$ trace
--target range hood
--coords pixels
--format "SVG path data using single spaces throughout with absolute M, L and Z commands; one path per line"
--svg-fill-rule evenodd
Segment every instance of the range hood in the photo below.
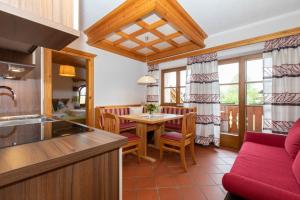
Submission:
M 56 50 L 61 50 L 66 46 L 79 37 L 79 31 L 73 29 L 54 22 L 31 14 L 17 9 L 13 7 L 0 3 L 0 48 L 12 50 L 27 53 L 31 53 L 39 46 L 48 48 Z
M 26 74 L 32 71 L 36 66 L 37 65 L 31 64 L 24 64 L 9 62 L 4 61 L 0 61 L 0 77 L 4 78 L 5 79 L 19 80 L 23 78 Z

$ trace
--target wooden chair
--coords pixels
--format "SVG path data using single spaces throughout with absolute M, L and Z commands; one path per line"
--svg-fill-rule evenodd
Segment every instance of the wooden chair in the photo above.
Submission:
M 130 153 L 134 153 L 135 152 L 138 157 L 138 161 L 140 161 L 141 153 L 141 138 L 138 136 L 134 134 L 127 132 L 123 132 L 120 134 L 120 120 L 118 116 L 110 113 L 105 113 L 103 114 L 104 120 L 104 130 L 110 132 L 124 136 L 128 138 L 128 144 L 124 146 L 123 147 L 123 155 Z
M 193 162 L 196 164 L 194 149 L 195 141 L 194 143 L 195 137 L 195 130 L 196 114 L 195 112 L 191 112 L 189 113 L 184 115 L 184 116 L 182 120 L 182 129 L 181 133 L 177 132 L 167 132 L 160 137 L 160 159 L 162 159 L 164 150 L 179 153 L 180 155 L 181 161 L 185 171 L 187 171 L 187 168 L 185 156 L 185 146 L 189 146 Z

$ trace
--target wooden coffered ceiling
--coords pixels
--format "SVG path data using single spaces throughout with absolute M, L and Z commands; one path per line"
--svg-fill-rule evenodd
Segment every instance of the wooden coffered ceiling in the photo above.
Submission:
M 204 39 L 208 36 L 188 14 L 176 0 L 127 0 L 127 1 L 84 31 L 88 37 L 88 44 L 95 47 L 102 49 L 141 61 L 151 61 L 203 48 L 205 48 Z

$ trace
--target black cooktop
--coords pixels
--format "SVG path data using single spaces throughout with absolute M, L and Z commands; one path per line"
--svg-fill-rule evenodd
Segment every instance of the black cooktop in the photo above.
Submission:
M 0 127 L 0 148 L 3 148 L 18 145 L 36 142 L 53 138 L 60 137 L 88 132 L 94 131 L 93 129 L 66 121 L 54 121 L 50 122 L 45 122 L 32 124 L 28 124 L 12 126 Z

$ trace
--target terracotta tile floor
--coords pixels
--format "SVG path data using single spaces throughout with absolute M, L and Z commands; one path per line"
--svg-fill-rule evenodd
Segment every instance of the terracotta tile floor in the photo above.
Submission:
M 143 160 L 138 164 L 137 159 L 134 155 L 128 155 L 123 158 L 123 199 L 126 200 L 204 200 L 223 200 L 226 194 L 225 190 L 221 184 L 223 174 L 229 172 L 238 152 L 226 149 L 209 147 L 202 147 L 196 144 L 195 152 L 197 161 L 197 165 L 192 165 L 192 161 L 188 152 L 187 153 L 188 172 L 186 174 L 182 169 L 180 159 L 178 154 L 165 152 L 163 161 L 159 161 L 159 151 L 151 148 L 148 149 L 148 154 L 158 160 L 154 163 Z

